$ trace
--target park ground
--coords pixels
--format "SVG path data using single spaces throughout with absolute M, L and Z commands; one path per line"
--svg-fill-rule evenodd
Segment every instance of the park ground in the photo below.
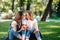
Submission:
M 43 36 L 42 40 L 60 40 L 60 22 L 41 22 L 39 21 L 38 23 L 40 27 L 40 32 L 41 32 Z M 12 21 L 7 21 L 5 22 L 0 22 L 0 40 L 1 40 L 1 38 L 7 35 L 8 29 L 11 22 Z

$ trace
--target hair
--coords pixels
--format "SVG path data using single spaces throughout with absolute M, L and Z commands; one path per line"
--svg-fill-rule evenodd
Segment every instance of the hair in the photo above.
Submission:
M 22 19 L 23 11 L 18 11 L 19 15 L 20 15 L 20 19 Z
M 23 15 L 23 11 L 22 10 L 17 12 L 20 14 L 18 15 L 22 16 Z
M 29 10 L 27 10 L 28 15 L 30 16 L 30 20 L 33 20 L 33 15 L 31 11 Z
M 23 11 L 21 10 L 22 11 L 18 11 L 17 14 L 19 14 L 19 19 L 21 22 L 20 21 L 21 25 L 19 26 L 22 26 L 22 21 Z M 16 17 L 15 18 L 14 20 L 18 23 L 18 21 Z
M 19 14 L 19 20 L 22 20 L 23 11 L 21 10 L 22 11 L 18 11 L 17 14 Z M 16 18 L 16 16 L 14 20 L 18 20 Z

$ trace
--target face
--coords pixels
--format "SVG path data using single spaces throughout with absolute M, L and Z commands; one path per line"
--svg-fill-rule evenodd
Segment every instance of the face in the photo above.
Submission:
M 30 18 L 29 14 L 27 13 L 26 12 L 26 17 L 27 19 Z
M 15 16 L 18 21 L 20 18 L 20 16 L 18 12 Z

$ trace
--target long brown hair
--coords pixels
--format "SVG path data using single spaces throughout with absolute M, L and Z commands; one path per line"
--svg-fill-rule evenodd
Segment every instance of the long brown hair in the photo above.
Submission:
M 33 15 L 31 11 L 29 10 L 27 10 L 28 15 L 30 16 L 30 20 L 33 20 Z
M 16 15 L 18 16 L 18 20 L 17 17 L 15 16 L 15 19 L 14 20 L 19 24 L 19 22 L 20 22 L 21 25 L 20 26 L 22 26 L 22 16 L 23 16 L 23 11 L 18 11 Z M 19 20 L 19 21 L 18 21 Z
M 22 20 L 23 12 L 24 11 L 18 11 L 16 15 L 20 18 L 18 19 L 21 20 Z M 16 16 L 15 15 L 15 19 L 13 20 L 18 20 Z M 17 14 L 18 14 L 19 15 L 17 15 Z

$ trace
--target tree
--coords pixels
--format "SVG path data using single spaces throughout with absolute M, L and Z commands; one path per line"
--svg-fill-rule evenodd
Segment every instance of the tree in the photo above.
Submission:
M 41 16 L 42 15 L 42 11 L 39 10 L 39 16 Z
M 23 10 L 23 8 L 25 0 L 19 0 L 20 10 Z
M 59 18 L 60 16 L 60 2 L 58 2 L 57 7 L 58 5 L 57 10 L 57 14 Z
M 30 10 L 31 1 L 33 0 L 27 0 L 27 5 L 26 10 Z
M 13 11 L 14 7 L 14 1 L 16 0 L 12 0 L 11 10 Z
M 49 13 L 50 14 L 51 13 L 51 9 L 53 0 L 49 0 L 49 1 L 46 8 L 42 18 L 41 21 L 45 21 Z

